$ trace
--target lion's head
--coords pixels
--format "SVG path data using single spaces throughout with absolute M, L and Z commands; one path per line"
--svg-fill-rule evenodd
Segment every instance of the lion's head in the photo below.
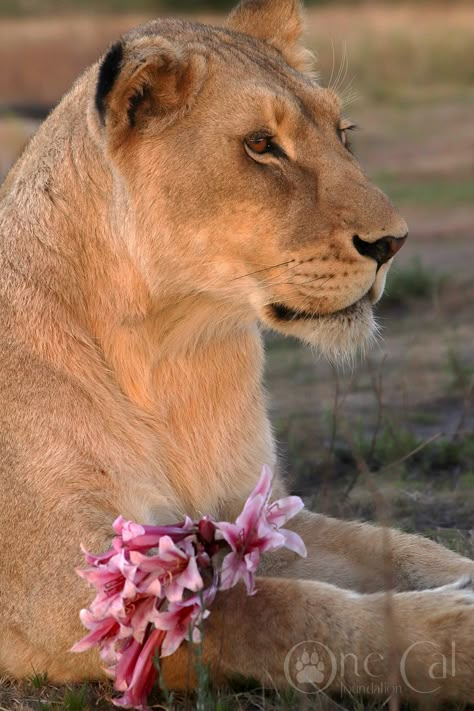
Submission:
M 146 279 L 150 293 L 180 300 L 204 300 L 215 307 L 216 318 L 237 323 L 258 321 L 275 330 L 301 338 L 330 355 L 349 353 L 366 342 L 375 329 L 371 306 L 380 298 L 391 259 L 404 242 L 408 228 L 385 195 L 370 183 L 351 153 L 347 138 L 351 123 L 341 115 L 341 104 L 333 91 L 321 87 L 307 68 L 308 54 L 298 44 L 302 24 L 298 0 L 244 0 L 231 15 L 225 29 L 178 21 L 153 22 L 126 35 L 110 49 L 98 68 L 96 97 L 89 107 L 88 121 L 97 142 L 103 147 L 115 175 L 114 199 L 130 242 L 129 247 Z

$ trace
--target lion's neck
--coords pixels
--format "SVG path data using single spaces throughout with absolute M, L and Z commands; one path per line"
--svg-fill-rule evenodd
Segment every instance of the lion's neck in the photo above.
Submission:
M 111 180 L 97 157 L 97 149 L 90 137 L 81 114 L 86 111 L 75 95 L 69 95 L 39 129 L 23 155 L 8 176 L 0 196 L 0 230 L 7 238 L 1 242 L 1 252 L 23 280 L 23 288 L 42 293 L 52 304 L 60 302 L 71 310 L 70 317 L 83 318 L 87 312 L 89 291 L 96 289 L 98 258 L 106 251 L 104 247 L 107 230 L 102 211 Z
M 67 318 L 92 337 L 121 388 L 135 403 L 148 410 L 155 407 L 161 369 L 183 358 L 194 358 L 198 361 L 209 348 L 222 349 L 222 343 L 246 342 L 256 328 L 251 319 L 189 287 L 193 277 L 183 272 L 183 278 L 177 280 L 177 263 L 168 264 L 169 254 L 159 255 L 159 278 L 154 281 L 153 294 L 145 271 L 131 252 L 140 239 L 126 195 L 112 175 L 83 118 L 87 108 L 75 95 L 66 99 L 42 127 L 10 176 L 2 193 L 4 213 L 10 238 L 7 257 L 31 289 L 38 290 L 59 308 L 68 310 Z
M 120 446 L 104 449 L 104 458 L 117 451 L 116 471 L 120 471 L 128 454 L 138 470 L 150 473 L 151 487 L 145 499 L 152 503 L 166 476 L 184 512 L 211 511 L 224 502 L 240 502 L 239 491 L 249 491 L 261 464 L 274 462 L 273 446 L 261 389 L 263 355 L 259 333 L 251 320 L 193 289 L 185 289 L 189 274 L 185 274 L 177 290 L 175 274 L 163 255 L 157 266 L 174 278 L 158 279 L 153 294 L 142 267 L 133 256 L 127 230 L 134 230 L 125 206 L 111 200 L 115 186 L 90 135 L 65 103 L 60 120 L 46 122 L 3 188 L 0 207 L 0 261 L 11 269 L 11 293 L 7 273 L 2 280 L 2 289 L 7 283 L 7 300 L 20 300 L 29 308 L 13 318 L 20 319 L 29 350 L 37 349 L 42 362 L 49 360 L 53 368 L 72 373 L 96 404 L 101 416 L 94 426 L 120 433 Z M 119 508 L 130 506 L 129 516 L 142 516 L 142 495 L 134 510 L 128 493 Z

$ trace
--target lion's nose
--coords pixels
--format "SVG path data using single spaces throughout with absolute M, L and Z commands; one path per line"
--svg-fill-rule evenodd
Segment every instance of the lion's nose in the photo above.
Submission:
M 368 242 L 362 239 L 357 234 L 353 238 L 353 243 L 356 249 L 362 256 L 366 256 L 375 260 L 380 267 L 392 258 L 402 247 L 406 240 L 408 233 L 402 237 L 398 238 L 391 236 L 386 236 L 379 239 L 374 242 Z

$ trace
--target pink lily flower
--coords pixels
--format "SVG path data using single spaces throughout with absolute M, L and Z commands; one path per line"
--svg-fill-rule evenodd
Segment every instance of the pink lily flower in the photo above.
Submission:
M 131 521 L 127 521 L 120 515 L 115 521 L 113 525 L 114 531 L 119 535 L 130 550 L 149 549 L 159 545 L 159 542 L 162 536 L 168 536 L 174 541 L 179 541 L 187 537 L 195 528 L 195 524 L 189 517 L 185 517 L 185 520 L 172 526 L 161 526 L 141 525 Z
M 233 587 L 242 579 L 247 589 L 248 595 L 253 595 L 255 588 L 255 576 L 260 560 L 260 556 L 258 551 L 254 551 L 243 555 L 237 552 L 231 552 L 224 558 L 221 570 L 220 589 L 225 590 Z
M 99 563 L 94 567 L 77 571 L 78 574 L 97 590 L 97 594 L 91 606 L 91 610 L 96 618 L 100 618 L 110 614 L 118 620 L 123 613 L 124 600 L 136 597 L 136 587 L 132 581 L 137 568 L 129 563 L 123 550 L 119 553 L 115 553 L 106 564 Z
M 157 673 L 154 661 L 156 653 L 160 650 L 164 636 L 161 630 L 153 629 L 144 645 L 139 650 L 135 643 L 131 643 L 122 657 L 127 655 L 120 669 L 120 661 L 117 667 L 117 684 L 121 687 L 119 690 L 126 688 L 124 695 L 119 699 L 112 699 L 113 704 L 125 708 L 133 708 L 139 711 L 149 711 L 147 699 L 151 692 Z
M 270 469 L 264 465 L 257 485 L 247 500 L 243 510 L 234 524 L 223 522 L 216 523 L 217 528 L 233 550 L 223 560 L 220 588 L 224 590 L 234 586 L 240 578 L 244 581 L 249 595 L 255 593 L 255 577 L 261 554 L 268 551 L 275 550 L 285 546 L 305 557 L 306 549 L 302 540 L 296 533 L 281 528 L 282 525 L 302 509 L 304 505 L 299 497 L 287 497 L 269 505 L 268 500 L 271 492 L 272 476 Z
M 202 589 L 204 584 L 198 569 L 194 548 L 191 541 L 182 541 L 180 549 L 167 535 L 161 537 L 158 546 L 158 554 L 154 556 L 146 556 L 137 551 L 132 551 L 129 558 L 136 566 L 138 572 L 144 576 L 137 586 L 137 592 L 159 596 L 164 595 L 171 603 L 182 599 L 184 588 L 195 592 Z
M 112 542 L 112 548 L 102 554 L 96 555 L 92 554 L 81 544 L 81 549 L 85 557 L 86 563 L 89 565 L 97 566 L 103 564 L 107 564 L 113 556 L 114 557 L 122 548 L 122 542 L 120 538 L 115 537 Z
M 133 637 L 139 644 L 143 643 L 147 629 L 152 621 L 158 605 L 161 602 L 154 596 L 146 596 L 135 601 L 126 608 L 127 617 L 124 621 L 124 625 L 128 625 L 128 629 L 132 631 Z
M 96 595 L 88 610 L 81 610 L 81 621 L 90 632 L 71 649 L 79 653 L 97 645 L 106 671 L 115 681 L 115 688 L 124 695 L 113 703 L 118 706 L 148 711 L 147 700 L 157 675 L 154 660 L 156 653 L 163 657 L 173 654 L 186 639 L 195 643 L 201 642 L 200 624 L 207 618 L 218 588 L 225 590 L 243 580 L 249 595 L 254 594 L 256 574 L 262 553 L 286 547 L 303 556 L 307 554 L 303 542 L 297 534 L 281 527 L 304 506 L 298 497 L 287 497 L 270 504 L 272 477 L 269 467 L 264 467 L 259 480 L 235 523 L 224 522 L 216 523 L 206 516 L 195 523 L 188 518 L 172 526 L 156 526 L 142 525 L 118 517 L 114 523 L 116 535 L 109 550 L 99 555 L 94 555 L 83 549 L 88 568 L 77 573 L 96 589 Z M 216 562 L 219 551 L 228 544 L 230 550 L 223 560 L 220 571 Z
M 153 622 L 156 628 L 164 631 L 165 635 L 161 650 L 161 657 L 171 656 L 185 639 L 197 643 L 201 643 L 201 633 L 198 625 L 209 616 L 210 612 L 206 608 L 211 603 L 215 596 L 215 589 L 211 588 L 205 592 L 201 599 L 198 595 L 194 595 L 185 600 L 170 603 L 166 612 L 157 612 L 153 618 Z
M 85 609 L 80 611 L 80 618 L 83 625 L 91 632 L 72 647 L 71 652 L 81 652 L 86 651 L 96 646 L 101 645 L 110 641 L 114 642 L 119 639 L 120 631 L 120 624 L 114 619 L 109 617 L 99 620 L 96 619 L 89 610 Z
M 164 563 L 170 566 L 175 566 L 178 572 L 172 574 L 169 584 L 165 587 L 164 592 L 167 598 L 171 602 L 176 602 L 182 599 L 185 588 L 194 592 L 201 590 L 204 585 L 203 581 L 198 569 L 193 546 L 190 541 L 182 542 L 183 549 L 178 548 L 168 536 L 164 536 L 160 539 L 159 548 L 159 556 Z
M 133 678 L 133 672 L 139 656 L 143 648 L 143 644 L 135 639 L 130 638 L 125 640 L 123 646 L 117 653 L 118 662 L 116 664 L 114 669 L 115 689 L 123 692 L 127 691 Z
M 275 526 L 284 539 L 283 546 L 303 557 L 307 557 L 307 551 L 303 541 L 299 535 L 292 531 L 279 528 L 296 514 L 305 506 L 299 496 L 290 496 L 281 499 L 267 506 L 265 515 L 267 523 L 271 526 Z

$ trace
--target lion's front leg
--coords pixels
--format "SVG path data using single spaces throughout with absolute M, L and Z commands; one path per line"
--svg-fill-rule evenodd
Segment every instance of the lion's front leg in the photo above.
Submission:
M 474 634 L 474 593 L 455 585 L 435 590 L 390 594 L 359 595 L 324 583 L 273 578 L 259 578 L 255 595 L 248 598 L 243 585 L 219 594 L 204 625 L 203 657 L 210 666 L 211 682 L 218 684 L 237 675 L 253 678 L 266 688 L 283 688 L 291 685 L 299 690 L 338 692 L 344 691 L 387 696 L 395 690 L 404 698 L 447 700 L 474 701 L 474 684 L 472 678 L 474 655 L 471 642 Z M 163 660 L 163 671 L 167 688 L 184 688 L 196 683 L 192 646 L 183 645 L 175 655 Z
M 301 535 L 307 547 L 308 559 L 300 559 L 287 552 L 272 558 L 263 574 L 310 579 L 316 579 L 361 592 L 373 592 L 390 588 L 401 590 L 412 590 L 430 588 L 452 583 L 466 576 L 474 578 L 474 561 L 459 555 L 423 537 L 359 522 L 347 522 L 304 511 L 288 525 Z

